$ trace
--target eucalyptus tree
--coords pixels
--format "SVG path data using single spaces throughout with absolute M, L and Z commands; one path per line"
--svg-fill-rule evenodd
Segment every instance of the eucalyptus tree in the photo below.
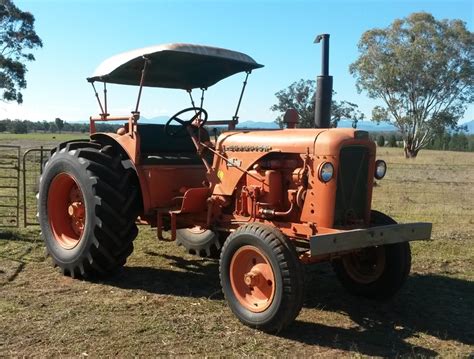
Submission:
M 43 46 L 40 38 L 36 33 L 34 29 L 35 18 L 31 13 L 22 11 L 10 0 L 0 0 L 0 83 L 1 99 L 6 102 L 15 101 L 22 104 L 23 100 L 21 91 L 27 87 L 25 76 L 27 70 L 25 62 L 35 60 L 34 55 L 29 50 Z
M 275 122 L 283 127 L 283 115 L 288 108 L 293 108 L 298 112 L 299 118 L 298 127 L 307 128 L 314 127 L 315 100 L 316 90 L 316 80 L 306 80 L 302 79 L 294 82 L 286 88 L 281 90 L 275 94 L 278 102 L 269 108 L 273 111 L 280 112 Z M 359 120 L 363 120 L 364 114 L 358 110 L 358 106 L 354 103 L 346 101 L 337 101 L 333 100 L 331 106 L 331 126 L 336 128 L 340 119 L 351 119 L 355 128 Z
M 420 149 L 426 146 L 438 134 L 448 128 L 456 128 L 459 119 L 464 115 L 467 105 L 474 100 L 474 35 L 467 28 L 462 20 L 437 20 L 430 14 L 421 11 L 402 19 L 397 19 L 388 27 L 381 29 L 376 28 L 365 32 L 362 36 L 358 45 L 360 55 L 356 61 L 350 65 L 350 72 L 356 77 L 356 85 L 359 92 L 364 91 L 372 98 L 381 99 L 384 105 L 374 107 L 371 118 L 376 121 L 388 121 L 393 123 L 403 136 L 405 157 L 416 157 Z

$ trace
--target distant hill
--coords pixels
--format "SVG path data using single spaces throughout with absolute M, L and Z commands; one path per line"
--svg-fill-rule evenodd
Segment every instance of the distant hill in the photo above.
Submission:
M 357 129 L 366 131 L 371 132 L 386 132 L 397 131 L 397 129 L 392 124 L 385 122 L 378 123 L 371 121 L 359 121 L 357 124 Z M 340 120 L 338 124 L 339 129 L 340 128 L 352 128 L 352 120 Z
M 149 123 L 160 124 L 164 124 L 168 121 L 169 117 L 170 116 L 160 116 L 148 119 L 148 118 L 141 116 L 139 122 L 142 123 Z
M 368 131 L 387 132 L 392 131 L 396 131 L 396 129 L 393 125 L 385 123 L 378 124 L 374 122 L 370 121 L 359 121 L 357 128 L 363 130 Z M 240 123 L 237 127 L 242 129 L 246 128 L 253 129 L 259 128 L 262 129 L 274 129 L 279 128 L 277 124 L 273 122 L 253 121 L 245 121 Z M 352 128 L 352 120 L 340 120 L 338 126 L 340 128 Z
M 357 125 L 357 129 L 363 130 L 371 132 L 385 132 L 398 131 L 391 123 L 382 122 L 378 124 L 372 121 L 367 120 L 365 121 L 359 121 Z M 260 121 L 249 121 L 240 122 L 237 126 L 237 128 L 242 129 L 277 129 L 278 125 L 274 122 Z M 158 116 L 150 119 L 143 117 L 139 118 L 141 123 L 146 123 L 165 124 L 169 118 L 168 116 Z M 467 131 L 464 131 L 468 134 L 474 134 L 474 119 L 468 122 L 463 124 L 467 127 Z M 352 120 L 340 120 L 338 126 L 340 128 L 352 128 Z
M 474 134 L 474 120 L 472 120 L 468 122 L 462 124 L 462 126 L 466 126 L 467 128 L 467 130 L 465 132 L 469 134 Z
M 247 129 L 245 128 L 252 129 L 277 129 L 280 127 L 274 122 L 253 121 L 244 121 L 239 123 L 236 128 L 243 129 Z
M 275 129 L 279 128 L 277 124 L 273 122 L 255 121 L 243 121 L 238 124 L 236 128 L 243 129 L 247 128 L 252 129 Z M 157 116 L 159 117 L 150 118 L 150 119 L 143 117 L 140 118 L 140 123 L 145 123 L 164 124 L 168 121 L 169 117 L 167 116 Z

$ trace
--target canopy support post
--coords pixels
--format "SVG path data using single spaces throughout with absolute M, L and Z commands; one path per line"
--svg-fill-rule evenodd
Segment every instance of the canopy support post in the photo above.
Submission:
M 192 96 L 192 91 L 191 89 L 187 89 L 189 90 L 185 90 L 188 92 L 190 99 L 192 107 L 194 108 L 196 107 L 195 104 L 194 100 Z M 197 113 L 197 111 L 194 112 Z
M 104 94 L 104 98 L 105 116 L 106 116 L 110 115 L 108 114 L 107 103 L 107 92 L 106 83 L 104 80 L 104 88 L 103 90 Z
M 91 84 L 93 88 L 93 90 L 95 94 L 95 96 L 98 102 L 101 112 L 101 116 L 102 118 L 105 114 L 103 107 L 98 94 L 97 92 L 93 81 L 91 81 Z
M 203 108 L 204 94 L 204 92 L 208 89 L 206 88 L 201 88 L 202 93 L 201 95 L 200 104 L 200 108 Z
M 251 72 L 251 69 L 250 71 L 246 71 L 246 75 L 240 95 L 236 109 L 234 116 L 232 118 L 232 122 L 233 123 L 229 124 L 229 130 L 233 130 L 238 123 L 238 118 L 239 120 L 238 114 L 243 96 L 244 93 L 246 88 L 248 78 Z
M 146 57 L 143 57 L 145 61 L 144 64 L 141 74 L 140 84 L 138 96 L 136 106 L 135 111 L 133 111 L 133 114 L 137 114 L 138 112 L 140 102 L 141 98 L 142 90 L 146 73 L 147 65 L 149 61 Z

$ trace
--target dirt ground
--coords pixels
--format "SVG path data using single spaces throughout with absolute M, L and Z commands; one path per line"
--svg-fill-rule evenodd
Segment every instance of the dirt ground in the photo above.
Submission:
M 459 257 L 459 262 L 427 261 L 423 259 L 425 251 L 445 251 L 442 237 L 431 245 L 418 243 L 414 245 L 413 271 L 406 285 L 395 299 L 384 304 L 353 297 L 344 292 L 328 266 L 321 265 L 309 268 L 306 277 L 306 295 L 303 310 L 293 325 L 277 335 L 270 335 L 242 326 L 226 306 L 219 287 L 217 262 L 205 260 L 186 255 L 173 243 L 157 242 L 151 229 L 142 228 L 135 251 L 125 268 L 106 281 L 88 282 L 64 277 L 45 260 L 38 230 L 3 233 L 0 242 L 0 277 L 3 282 L 0 288 L 0 357 L 23 356 L 143 356 L 192 354 L 216 356 L 220 355 L 247 356 L 261 355 L 280 356 L 398 356 L 468 356 L 474 352 L 474 328 L 473 324 L 474 286 L 471 273 L 474 263 L 472 251 L 467 258 Z M 473 243 L 473 236 L 456 239 L 449 250 L 458 250 Z

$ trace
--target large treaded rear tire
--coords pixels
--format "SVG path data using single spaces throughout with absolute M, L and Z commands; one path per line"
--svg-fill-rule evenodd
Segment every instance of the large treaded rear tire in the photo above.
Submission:
M 43 173 L 40 179 L 38 200 L 39 220 L 47 252 L 51 257 L 54 266 L 58 266 L 64 274 L 74 277 L 87 277 L 107 274 L 123 266 L 133 250 L 133 241 L 137 235 L 138 229 L 135 223 L 139 207 L 139 191 L 133 170 L 124 168 L 122 155 L 115 153 L 111 146 L 103 146 L 94 142 L 72 141 L 59 145 L 52 153 L 44 168 Z M 53 209 L 56 197 L 48 201 L 50 187 L 54 189 L 61 187 L 50 186 L 59 175 L 72 178 L 82 193 L 85 213 L 85 221 L 81 235 L 74 246 L 64 246 L 52 228 Z
M 296 318 L 300 311 L 303 303 L 304 285 L 304 270 L 296 252 L 295 248 L 281 232 L 275 228 L 264 224 L 254 223 L 241 226 L 227 238 L 222 249 L 220 261 L 220 277 L 222 289 L 228 304 L 233 312 L 241 322 L 249 326 L 271 333 L 279 332 L 287 326 Z M 269 302 L 260 311 L 250 310 L 243 300 L 235 284 L 238 279 L 238 270 L 233 272 L 233 262 L 242 250 L 248 250 L 263 258 L 271 269 L 275 283 L 269 282 L 274 288 Z M 254 264 L 259 262 L 253 259 Z
M 383 257 L 383 261 L 379 261 L 384 265 L 377 270 L 378 275 L 372 280 L 357 280 L 360 278 L 364 279 L 364 274 L 357 273 L 355 266 L 348 264 L 358 260 L 356 254 L 350 253 L 340 258 L 333 260 L 332 265 L 337 277 L 344 288 L 353 295 L 365 297 L 371 299 L 386 300 L 394 296 L 404 284 L 408 277 L 411 267 L 411 252 L 409 242 L 402 242 L 393 244 L 384 245 L 377 248 L 368 248 L 361 251 L 361 253 L 367 253 L 371 252 L 372 257 Z M 378 211 L 372 211 L 371 216 L 372 227 L 383 225 L 397 224 L 392 218 Z

